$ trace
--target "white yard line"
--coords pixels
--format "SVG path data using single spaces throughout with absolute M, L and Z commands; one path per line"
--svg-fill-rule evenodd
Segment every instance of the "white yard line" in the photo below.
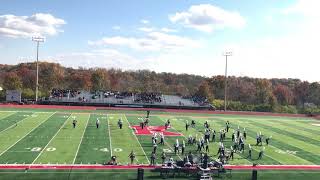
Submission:
M 170 128 L 174 129 L 177 133 L 180 133 L 186 140 L 187 138 L 183 135 L 185 134 L 181 133 L 175 129 L 171 124 L 170 127 Z M 173 153 L 174 151 L 174 150 L 167 142 L 166 140 L 165 143 L 172 151 Z M 180 159 L 181 160 L 183 159 L 181 157 L 178 153 L 177 155 Z M 162 121 L 164 122 L 166 121 L 161 118 L 158 118 Z
M 277 162 L 282 163 L 280 162 L 276 159 L 273 157 L 266 154 L 265 149 L 262 156 L 263 159 L 263 156 L 269 157 L 271 159 L 275 160 Z M 252 149 L 257 151 L 259 153 L 261 149 L 252 147 Z M 265 147 L 264 145 L 263 147 Z M 253 158 L 252 160 L 254 160 Z
M 135 133 L 134 134 L 133 132 L 134 136 L 139 144 L 148 162 L 150 165 L 150 162 L 147 155 L 146 154 L 142 146 L 137 137 Z M 131 126 L 131 124 L 130 123 L 127 118 L 125 114 L 121 116 L 125 116 L 124 117 L 127 121 L 129 126 L 130 126 L 129 128 L 132 129 Z
M 185 138 L 186 138 L 183 133 L 181 133 L 175 129 L 171 124 L 170 127 L 171 128 L 175 130 L 175 131 L 179 133 Z M 174 150 L 167 142 L 166 140 L 165 142 L 167 145 L 172 151 L 173 153 L 174 151 Z M 182 159 L 178 153 L 177 155 L 180 159 L 181 161 Z M 163 120 L 161 121 L 166 122 L 161 118 L 158 119 Z
M 7 117 L 17 113 L 18 112 L 10 112 L 10 113 L 0 118 L 0 122 L 2 119 L 8 118 Z
M 107 115 L 107 122 L 108 126 L 109 138 L 109 147 L 110 145 L 111 158 L 113 156 L 112 153 L 112 144 L 111 139 L 110 126 L 108 117 L 108 113 Z
M 48 117 L 47 116 L 46 120 L 43 121 L 38 125 L 32 129 L 25 135 L 17 141 L 12 145 L 10 146 L 5 150 L 1 153 L 0 152 L 0 156 L 1 156 L 12 147 L 15 145 L 24 138 L 28 135 L 35 129 L 39 127 L 39 126 L 45 122 L 51 117 L 55 114 L 55 112 L 53 113 Z
M 28 116 L 27 118 L 27 116 L 25 117 L 19 121 L 12 125 L 1 131 L 0 130 L 0 134 L 13 127 L 17 125 L 16 124 L 22 121 L 23 121 L 28 118 L 32 116 Z M 1 121 L 3 119 L 0 119 L 0 123 Z M 33 112 L 33 114 L 34 114 L 34 113 Z M 7 115 L 7 117 L 8 117 L 8 116 Z
M 186 140 L 187 138 L 185 135 L 174 128 L 173 125 L 170 125 L 170 128 L 174 129 L 177 133 L 180 133 Z M 164 122 L 165 122 L 162 118 L 158 118 L 160 119 Z M 173 117 L 172 119 L 174 119 Z
M 89 114 L 89 116 L 87 120 L 86 126 L 84 130 L 79 144 L 74 158 L 73 161 L 72 165 L 73 164 L 74 164 L 78 153 L 82 142 L 83 138 L 84 135 L 89 122 L 91 114 Z
M 44 150 L 48 147 L 51 142 L 57 135 L 60 131 L 65 125 L 65 124 L 68 122 L 69 118 L 71 118 L 72 114 L 71 114 L 64 123 L 59 129 L 56 133 L 47 144 L 41 151 L 31 164 L 34 164 L 39 157 L 40 157 Z
M 17 125 L 15 124 L 12 125 L 1 131 L 0 130 L 0 134 L 13 127 Z M 22 121 L 25 119 L 21 120 Z M 19 120 L 19 122 L 20 122 L 20 121 Z

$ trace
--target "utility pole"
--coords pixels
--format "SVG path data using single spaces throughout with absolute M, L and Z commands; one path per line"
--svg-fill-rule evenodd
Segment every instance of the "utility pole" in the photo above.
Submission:
M 35 100 L 37 103 L 38 99 L 38 95 L 39 79 L 39 67 L 38 63 L 39 53 L 39 44 L 40 42 L 44 42 L 45 40 L 45 38 L 43 37 L 32 37 L 32 41 L 36 42 L 37 44 L 36 60 L 36 91 Z
M 227 74 L 228 60 L 228 56 L 232 56 L 232 52 L 230 51 L 228 51 L 224 53 L 223 56 L 225 56 L 226 60 L 225 58 L 226 62 L 225 67 L 225 80 L 224 95 L 224 111 L 227 111 Z

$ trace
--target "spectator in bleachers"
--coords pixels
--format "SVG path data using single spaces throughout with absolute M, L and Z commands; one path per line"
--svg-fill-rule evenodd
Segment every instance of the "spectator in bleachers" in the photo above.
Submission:
M 51 97 L 54 98 L 71 97 L 69 98 L 74 97 L 75 97 L 80 94 L 80 91 L 75 90 L 71 90 L 65 89 L 66 90 L 60 89 L 52 89 L 51 93 Z
M 135 100 L 134 100 L 135 102 L 146 103 L 161 103 L 162 101 L 162 94 L 158 93 L 139 93 L 135 94 Z

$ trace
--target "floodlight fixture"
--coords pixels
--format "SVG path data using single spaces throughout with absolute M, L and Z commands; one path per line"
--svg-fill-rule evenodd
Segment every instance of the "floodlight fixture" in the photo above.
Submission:
M 226 63 L 225 64 L 225 85 L 224 92 L 225 90 L 224 95 L 224 111 L 228 110 L 227 109 L 227 74 L 228 60 L 228 56 L 232 56 L 233 55 L 232 51 L 225 51 L 223 54 L 223 56 L 225 56 Z
M 34 36 L 33 38 L 32 36 L 32 41 L 36 42 L 37 44 L 36 60 L 36 91 L 35 100 L 37 103 L 38 99 L 38 95 L 39 81 L 39 67 L 38 63 L 39 51 L 39 43 L 41 43 L 45 41 L 45 38 L 40 36 Z

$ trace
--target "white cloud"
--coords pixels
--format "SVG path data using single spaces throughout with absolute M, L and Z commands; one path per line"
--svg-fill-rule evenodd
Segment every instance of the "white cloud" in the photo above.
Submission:
M 160 32 L 168 33 L 172 33 L 179 32 L 175 29 L 172 29 L 164 27 L 163 28 L 149 27 L 141 27 L 137 29 L 144 32 L 145 32 L 162 31 Z
M 295 13 L 302 14 L 309 17 L 319 17 L 320 13 L 319 9 L 320 5 L 320 1 L 318 0 L 299 0 L 287 8 L 286 7 L 283 11 L 284 14 L 290 14 Z
M 212 68 L 215 68 L 215 65 L 209 66 L 203 66 L 200 68 L 194 68 L 199 67 L 199 63 L 206 63 L 210 62 L 213 64 L 211 57 L 197 56 L 190 51 L 184 53 L 166 52 L 159 55 L 155 55 L 147 56 L 140 58 L 135 57 L 113 49 L 99 49 L 86 52 L 79 52 L 62 54 L 47 58 L 49 61 L 59 63 L 65 66 L 70 67 L 76 68 L 80 67 L 92 68 L 96 67 L 109 68 L 120 68 L 126 70 L 137 70 L 146 69 L 153 70 L 157 72 L 189 73 L 207 75 L 212 73 Z M 25 62 L 25 60 L 21 62 Z
M 25 16 L 5 15 L 1 15 L 0 18 L 0 35 L 1 35 L 14 38 L 29 38 L 32 36 L 37 35 L 44 36 L 48 35 L 50 36 L 58 34 L 60 32 L 64 32 L 59 28 L 63 25 L 67 23 L 62 19 L 57 18 L 50 14 L 37 13 L 39 14 L 34 14 L 30 16 Z
M 200 42 L 197 41 L 189 38 L 175 35 L 170 35 L 165 33 L 159 32 L 151 32 L 146 35 L 146 36 L 141 38 L 131 37 L 121 37 L 123 36 L 107 37 L 100 39 L 102 40 L 94 41 L 89 41 L 88 44 L 90 45 L 94 45 L 99 46 L 104 45 L 123 46 L 131 48 L 137 50 L 156 51 L 167 50 L 178 50 L 184 48 L 190 48 L 200 47 Z
M 243 28 L 246 23 L 245 19 L 238 12 L 232 11 L 228 11 L 216 6 L 208 4 L 201 4 L 199 5 L 195 5 L 190 7 L 188 11 L 181 12 L 177 12 L 176 14 L 169 16 L 170 21 L 174 23 L 178 23 L 182 24 L 187 27 L 193 28 L 202 31 L 207 32 L 211 32 L 217 29 L 220 29 L 228 27 L 233 28 Z
M 320 54 L 317 53 L 320 45 L 320 35 L 311 40 L 307 39 L 315 35 L 310 32 L 310 35 L 306 36 L 302 34 L 283 37 L 281 38 L 271 38 L 257 39 L 256 41 L 240 42 L 236 42 L 232 44 L 227 44 L 215 46 L 213 51 L 204 50 L 206 52 L 194 51 L 179 53 L 163 53 L 158 56 L 153 57 L 154 66 L 150 67 L 157 72 L 163 72 L 188 73 L 208 76 L 217 75 L 223 75 L 225 66 L 225 57 L 222 56 L 222 52 L 226 49 L 230 49 L 233 51 L 233 55 L 228 58 L 228 75 L 243 76 L 266 78 L 297 78 L 314 82 L 319 81 L 320 73 L 319 69 L 320 65 Z
M 113 26 L 112 29 L 115 30 L 120 30 L 122 28 L 119 26 Z
M 173 33 L 178 32 L 178 31 L 174 29 L 167 28 L 163 27 L 165 28 L 161 28 L 161 31 L 167 33 Z
M 149 24 L 151 22 L 147 21 L 149 20 L 143 19 L 139 21 L 143 24 Z
M 142 27 L 138 28 L 140 31 L 147 32 L 151 32 L 155 30 L 154 28 L 150 27 Z
M 267 15 L 264 17 L 266 22 L 269 24 L 273 24 L 274 20 L 274 17 L 271 15 Z
M 231 72 L 236 75 L 244 74 L 248 76 L 273 78 L 275 77 L 282 78 L 299 78 L 304 80 L 319 81 L 320 73 L 318 69 L 320 65 L 318 61 L 320 57 L 317 53 L 320 40 L 319 36 L 312 39 L 308 39 L 313 35 L 311 34 L 307 36 L 304 34 L 296 34 L 280 38 L 269 38 L 257 40 L 256 42 L 240 43 L 234 45 L 233 48 L 235 52 L 229 64 Z
M 148 59 L 138 59 L 126 54 L 113 49 L 100 49 L 87 52 L 79 52 L 62 54 L 51 57 L 49 61 L 57 62 L 65 66 L 70 67 L 76 68 L 81 67 L 91 68 L 95 67 L 110 68 L 119 68 L 127 70 L 135 70 L 148 68 L 150 63 Z

